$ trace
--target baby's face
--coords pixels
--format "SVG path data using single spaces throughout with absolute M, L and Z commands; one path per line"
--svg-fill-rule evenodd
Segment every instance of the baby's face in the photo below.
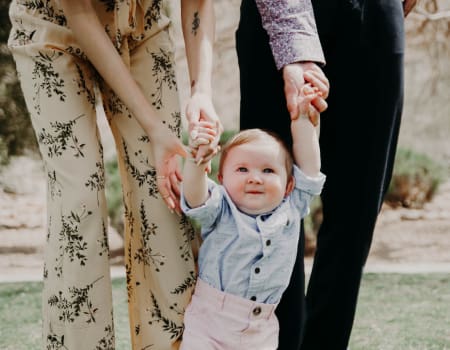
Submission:
M 262 141 L 258 140 L 233 147 L 229 152 L 222 167 L 221 181 L 227 192 L 237 207 L 245 213 L 252 215 L 262 214 L 270 211 L 279 205 L 286 194 L 287 190 L 288 175 L 286 170 L 285 161 L 286 156 L 283 150 L 277 142 L 273 141 Z

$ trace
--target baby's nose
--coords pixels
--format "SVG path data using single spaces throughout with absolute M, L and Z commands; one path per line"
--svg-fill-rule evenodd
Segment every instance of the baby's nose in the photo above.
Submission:
M 247 180 L 249 184 L 250 183 L 262 183 L 262 179 L 259 175 L 255 174 L 250 174 Z

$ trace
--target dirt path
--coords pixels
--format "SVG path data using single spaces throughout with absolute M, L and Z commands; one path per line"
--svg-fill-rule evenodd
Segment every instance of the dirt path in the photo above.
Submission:
M 416 270 L 450 271 L 450 181 L 446 181 L 440 188 L 432 202 L 426 204 L 423 210 L 397 209 L 383 208 L 378 221 L 368 262 L 368 266 L 374 269 L 385 266 L 387 270 L 389 265 L 397 265 L 397 269 L 412 267 Z

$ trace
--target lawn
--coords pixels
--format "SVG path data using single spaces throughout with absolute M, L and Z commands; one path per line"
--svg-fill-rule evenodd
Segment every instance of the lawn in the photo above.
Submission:
M 350 346 L 351 350 L 450 350 L 450 274 L 366 274 L 363 280 L 353 334 Z M 40 349 L 40 295 L 41 283 L 0 283 L 0 350 L 26 350 Z M 117 350 L 130 350 L 127 317 L 125 279 L 114 279 L 113 284 L 113 291 Z

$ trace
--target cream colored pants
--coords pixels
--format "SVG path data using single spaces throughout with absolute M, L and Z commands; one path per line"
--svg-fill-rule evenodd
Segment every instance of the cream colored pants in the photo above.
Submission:
M 39 144 L 48 179 L 48 226 L 45 256 L 43 302 L 43 332 L 44 348 L 77 350 L 114 349 L 114 331 L 107 231 L 107 211 L 104 191 L 105 185 L 102 145 L 96 123 L 96 95 L 94 87 L 98 86 L 116 144 L 123 189 L 125 212 L 125 254 L 130 323 L 133 349 L 147 349 L 156 350 L 177 349 L 183 329 L 183 315 L 195 282 L 195 270 L 191 247 L 194 231 L 185 218 L 170 213 L 161 198 L 157 188 L 149 139 L 125 106 L 100 78 L 76 43 L 57 1 L 37 1 L 14 0 L 11 5 L 10 14 L 12 25 L 9 46 L 14 56 L 24 95 Z M 164 124 L 179 136 L 181 125 L 177 89 L 175 79 L 172 43 L 168 34 L 169 19 L 164 15 L 160 1 L 138 1 L 94 2 L 100 19 L 112 41 Z

